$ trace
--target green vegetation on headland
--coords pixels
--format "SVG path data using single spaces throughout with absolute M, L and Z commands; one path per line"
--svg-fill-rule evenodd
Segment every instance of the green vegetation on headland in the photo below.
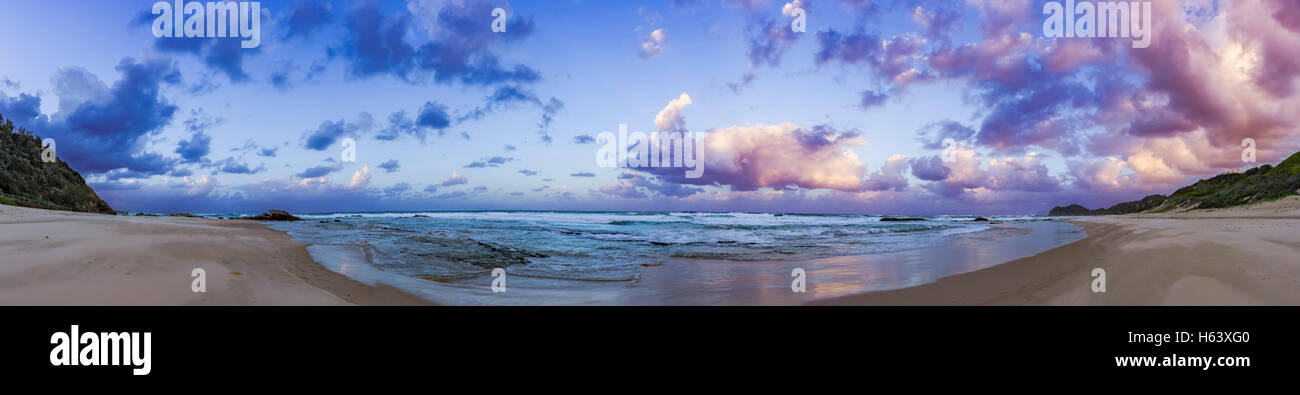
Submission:
M 42 162 L 42 139 L 26 129 L 16 129 L 12 122 L 0 115 L 0 204 L 72 211 L 111 214 L 116 213 L 108 204 L 99 198 L 92 188 L 87 185 L 81 175 L 61 160 Z
M 1277 199 L 1300 193 L 1300 151 L 1276 166 L 1264 165 L 1239 173 L 1227 173 L 1199 181 L 1191 185 L 1179 189 L 1169 196 L 1157 195 L 1148 196 L 1138 201 L 1119 203 L 1109 208 L 1091 210 L 1076 204 L 1062 207 L 1054 207 L 1048 214 L 1054 216 L 1114 215 L 1144 212 L 1160 212 L 1180 210 L 1223 208 Z

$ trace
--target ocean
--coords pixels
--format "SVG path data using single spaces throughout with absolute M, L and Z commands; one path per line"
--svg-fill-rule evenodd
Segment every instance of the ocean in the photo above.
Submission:
M 308 249 L 314 259 L 330 269 L 367 284 L 383 283 L 443 304 L 627 304 L 646 305 L 707 304 L 796 304 L 815 299 L 868 291 L 906 287 L 1032 255 L 1085 237 L 1078 227 L 1042 216 L 989 216 L 987 222 L 975 221 L 975 216 L 926 216 L 916 222 L 882 222 L 884 216 L 682 212 L 467 211 L 463 212 L 406 212 L 322 213 L 299 215 L 304 221 L 269 223 L 270 227 L 287 232 L 296 240 L 312 244 Z M 791 286 L 801 269 L 807 283 L 799 293 Z

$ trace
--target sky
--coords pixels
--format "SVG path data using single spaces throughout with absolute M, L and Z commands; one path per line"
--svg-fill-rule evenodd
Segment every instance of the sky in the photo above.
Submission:
M 351 1 L 260 1 L 260 46 L 242 49 L 239 38 L 154 37 L 153 1 L 0 1 L 0 116 L 55 142 L 56 150 L 114 209 L 214 213 L 283 209 L 299 212 L 414 210 L 667 210 L 901 214 L 1045 214 L 1052 206 L 1078 203 L 1094 208 L 1163 193 L 1222 172 L 1278 162 L 1299 149 L 1300 6 L 1289 0 L 1151 0 L 1150 46 L 1134 49 L 1132 37 L 1047 37 L 1042 0 L 799 0 L 539 1 L 467 0 Z M 602 132 L 617 132 L 622 123 L 632 132 L 686 132 L 701 139 L 703 177 L 686 178 L 683 169 L 601 167 Z M 1257 163 L 1242 160 L 1247 138 Z

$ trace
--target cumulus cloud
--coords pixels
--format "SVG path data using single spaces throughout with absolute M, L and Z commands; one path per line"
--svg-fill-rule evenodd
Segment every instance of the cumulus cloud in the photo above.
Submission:
M 912 159 L 909 162 L 912 175 L 922 180 L 929 181 L 944 181 L 951 175 L 952 171 L 943 162 L 942 158 L 938 155 Z
M 952 161 L 942 162 L 933 157 L 911 162 L 913 174 L 922 179 L 936 180 L 925 185 L 925 188 L 934 193 L 950 197 L 963 198 L 987 198 L 992 194 L 1002 192 L 1049 192 L 1058 190 L 1061 184 L 1060 178 L 1051 175 L 1040 155 L 1032 152 L 1019 157 L 994 157 L 983 163 L 978 153 L 967 147 L 957 147 L 950 152 Z
M 653 196 L 660 196 L 680 198 L 693 195 L 702 191 L 702 188 L 687 186 L 670 182 L 665 182 L 656 177 L 632 172 L 626 172 L 618 178 L 614 184 L 601 187 L 598 191 L 604 194 L 621 198 L 645 198 Z
M 830 29 L 816 33 L 819 50 L 814 57 L 814 61 L 819 65 L 837 62 L 847 65 L 868 65 L 878 79 L 893 86 L 893 91 L 901 91 L 910 84 L 928 80 L 933 78 L 923 66 L 927 41 L 916 34 L 904 34 L 885 39 L 860 31 L 852 33 L 843 33 Z
M 497 156 L 483 159 L 472 162 L 464 167 L 467 168 L 480 168 L 497 167 L 501 165 L 516 160 L 513 158 Z
M 196 57 L 210 70 L 226 75 L 230 82 L 237 83 L 250 81 L 250 77 L 244 66 L 246 57 L 257 55 L 261 53 L 261 47 L 245 49 L 241 47 L 240 40 L 226 39 L 189 39 L 180 37 L 153 39 L 154 49 L 163 53 L 178 55 L 187 55 Z M 156 16 L 146 10 L 131 22 L 141 26 L 147 26 L 151 24 Z M 266 26 L 271 25 L 269 10 L 264 8 L 259 16 L 261 25 Z
M 667 34 L 664 29 L 659 28 L 642 37 L 641 44 L 639 48 L 640 56 L 643 58 L 651 58 L 656 56 L 663 52 L 666 47 Z
M 892 155 L 886 161 L 885 165 L 878 171 L 870 175 L 865 181 L 863 186 L 864 190 L 875 191 L 893 190 L 898 191 L 905 190 L 908 186 L 908 181 L 902 172 L 909 167 L 909 161 L 908 157 L 901 155 Z
M 214 169 L 213 174 L 219 173 L 236 174 L 255 174 L 266 170 L 265 166 L 261 165 L 255 168 L 250 167 L 249 165 L 240 161 L 233 157 L 228 158 L 203 165 L 205 167 Z
M 373 128 L 373 118 L 369 113 L 363 112 L 357 115 L 356 121 L 348 122 L 344 120 L 332 121 L 323 121 L 316 129 L 307 131 L 303 138 L 303 147 L 311 150 L 322 151 L 333 146 L 341 139 L 345 137 L 357 137 Z
M 444 84 L 458 82 L 468 85 L 493 85 L 505 83 L 531 83 L 540 79 L 540 73 L 525 65 L 503 66 L 492 48 L 498 44 L 521 41 L 532 34 L 535 25 L 532 20 L 511 13 L 504 34 L 493 33 L 490 26 L 492 19 L 486 17 L 497 6 L 486 0 L 441 1 L 437 0 L 408 1 L 407 10 L 385 15 L 381 11 L 379 2 L 364 1 L 348 12 L 344 20 L 345 37 L 339 52 L 347 62 L 349 76 L 363 78 L 386 74 L 408 82 L 431 81 Z M 429 41 L 417 47 L 408 41 L 408 35 L 415 31 L 416 22 L 428 36 Z
M 469 180 L 453 171 L 453 175 L 448 178 L 443 180 L 435 185 L 442 187 L 446 187 L 466 184 Z
M 911 17 L 914 23 L 923 30 L 928 38 L 937 40 L 946 41 L 950 40 L 950 35 L 960 29 L 961 4 L 953 6 L 951 1 L 947 4 L 942 2 L 935 4 L 923 4 L 912 8 Z
M 449 126 L 451 122 L 445 105 L 429 101 L 422 106 L 419 114 L 414 123 L 418 126 L 441 131 Z
M 364 188 L 368 186 L 371 178 L 371 174 L 368 167 L 363 167 L 362 169 L 355 172 L 350 181 L 347 187 L 349 189 L 356 190 Z
M 779 66 L 784 56 L 794 45 L 802 34 L 793 31 L 790 24 L 793 17 L 793 7 L 809 8 L 810 2 L 806 0 L 797 0 L 782 7 L 783 19 L 772 19 L 762 12 L 761 1 L 755 0 L 737 0 L 729 3 L 738 6 L 746 12 L 747 21 L 744 30 L 746 41 L 746 56 L 749 61 L 748 70 L 735 82 L 727 84 L 732 91 L 738 93 L 753 83 L 756 78 L 756 69 L 766 66 L 771 67 Z
M 798 39 L 799 35 L 791 30 L 788 22 L 769 19 L 759 19 L 751 22 L 746 28 L 747 46 L 748 44 L 747 55 L 752 67 L 767 66 L 776 66 L 780 64 L 784 55 L 794 44 Z
M 138 178 L 171 173 L 178 161 L 145 151 L 146 142 L 161 132 L 174 118 L 177 107 L 161 95 L 163 87 L 178 85 L 181 81 L 180 73 L 172 62 L 159 60 L 139 61 L 126 57 L 115 66 L 120 77 L 110 88 L 95 75 L 79 67 L 60 68 L 51 79 L 54 94 L 59 97 L 58 112 L 48 115 L 41 113 L 41 97 L 24 93 L 12 98 L 0 92 L 0 113 L 17 125 L 56 140 L 59 158 L 85 174 L 111 174 L 116 178 Z M 191 145 L 191 157 L 203 149 L 200 141 Z
M 936 77 L 967 81 L 983 115 L 974 134 L 960 128 L 943 128 L 923 137 L 928 149 L 945 137 L 971 136 L 977 145 L 1009 152 L 1025 152 L 1032 146 L 1054 150 L 1067 157 L 1080 156 L 1071 172 L 1078 186 L 1112 187 L 1130 172 L 1145 183 L 1178 184 L 1194 177 L 1240 166 L 1240 142 L 1247 137 L 1257 140 L 1262 161 L 1272 161 L 1293 152 L 1300 128 L 1300 98 L 1295 91 L 1295 79 L 1300 76 L 1300 57 L 1293 48 L 1300 43 L 1300 32 L 1291 16 L 1300 13 L 1293 1 L 1253 0 L 1226 3 L 1215 7 L 1201 7 L 1172 0 L 1156 0 L 1151 8 L 1189 12 L 1155 12 L 1152 16 L 1153 41 L 1147 49 L 1131 49 L 1127 40 L 1099 39 L 1042 39 L 1035 35 L 1041 21 L 1031 17 L 1033 6 L 1030 1 L 972 1 L 983 20 L 980 39 L 972 43 L 939 46 L 929 53 L 925 63 Z
M 342 170 L 342 165 L 337 163 L 336 164 L 327 166 L 319 166 L 311 167 L 295 175 L 299 178 L 316 178 L 323 177 L 329 174 Z
M 1107 190 L 1120 188 L 1126 186 L 1125 179 L 1121 175 L 1125 165 L 1124 161 L 1114 158 L 1103 158 L 1095 160 L 1070 162 L 1071 173 L 1074 179 L 1074 184 L 1079 187 L 1092 190 Z
M 685 120 L 680 113 L 684 108 L 692 103 L 690 96 L 683 92 L 679 97 L 670 101 L 667 106 L 660 111 L 656 116 L 654 121 L 659 130 L 679 130 L 684 129 Z
M 193 163 L 202 161 L 210 152 L 211 136 L 200 131 L 195 133 L 187 140 L 181 140 L 175 152 L 181 156 L 184 163 Z
M 679 168 L 647 168 L 642 170 L 654 173 L 673 183 L 728 186 L 734 190 L 754 190 L 760 188 L 781 188 L 830 189 L 850 191 L 859 191 L 865 188 L 864 179 L 866 167 L 848 147 L 866 145 L 856 131 L 840 132 L 828 126 L 805 128 L 787 123 L 775 125 L 760 124 L 711 129 L 704 139 L 704 174 L 701 178 L 687 179 Z
M 977 133 L 974 129 L 957 122 L 949 120 L 931 123 L 917 131 L 918 138 L 923 144 L 923 148 L 932 150 L 945 149 L 944 140 L 951 139 L 954 145 L 963 143 L 968 141 Z

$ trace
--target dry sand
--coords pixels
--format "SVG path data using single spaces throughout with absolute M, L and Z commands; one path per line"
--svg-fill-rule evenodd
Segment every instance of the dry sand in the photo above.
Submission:
M 303 244 L 293 241 L 288 235 L 252 221 L 167 217 L 132 217 L 52 211 L 0 205 L 0 305 L 417 305 L 429 302 L 387 286 L 370 287 L 330 271 L 312 261 Z M 206 273 L 206 293 L 196 293 L 191 290 L 191 271 L 201 267 Z
M 930 284 L 898 290 L 860 294 L 814 302 L 827 305 L 1300 305 L 1300 196 L 1239 208 L 1174 213 L 1095 217 L 1069 221 L 1085 229 L 1088 238 L 1031 257 L 980 270 L 945 278 Z M 1092 292 L 1093 268 L 1105 269 L 1106 293 Z

